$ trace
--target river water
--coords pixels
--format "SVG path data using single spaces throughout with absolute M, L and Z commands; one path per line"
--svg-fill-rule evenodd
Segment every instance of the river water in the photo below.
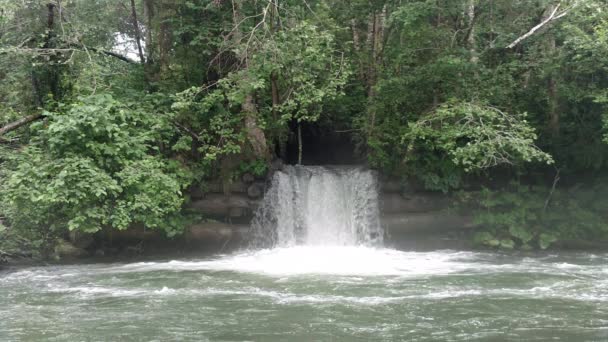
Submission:
M 0 274 L 0 341 L 107 341 L 126 340 L 149 341 L 183 340 L 192 341 L 385 341 L 397 340 L 420 341 L 608 341 L 608 254 L 569 254 L 517 255 L 447 251 L 415 252 L 359 247 L 314 247 L 304 246 L 259 251 L 194 260 L 36 267 Z
M 36 267 L 0 274 L 0 341 L 164 341 L 171 340 L 194 341 L 526 341 L 608 341 L 608 254 L 508 254 L 443 250 L 428 252 L 401 251 L 384 247 L 384 237 L 379 217 L 377 183 L 374 172 L 359 168 L 298 167 L 276 173 L 265 199 L 252 223 L 252 246 L 248 251 L 196 260 L 174 260 L 149 262 Z

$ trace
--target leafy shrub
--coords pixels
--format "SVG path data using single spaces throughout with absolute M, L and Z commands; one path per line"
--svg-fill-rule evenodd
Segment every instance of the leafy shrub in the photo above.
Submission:
M 475 203 L 476 207 L 474 214 L 476 223 L 482 228 L 474 235 L 475 244 L 490 247 L 531 249 L 536 248 L 545 249 L 558 242 L 566 240 L 588 240 L 608 238 L 608 217 L 605 212 L 605 208 L 608 204 L 605 196 L 607 185 L 599 185 L 589 188 L 580 186 L 569 190 L 557 190 L 552 191 L 547 187 L 523 185 L 515 182 L 509 188 L 496 191 L 485 189 L 478 193 L 465 195 L 466 202 Z
M 424 181 L 428 188 L 443 190 L 458 187 L 461 174 L 483 170 L 504 164 L 511 165 L 533 161 L 549 163 L 553 162 L 551 156 L 539 149 L 534 143 L 537 137 L 533 129 L 525 119 L 525 114 L 515 115 L 509 114 L 491 106 L 483 104 L 451 101 L 441 106 L 432 113 L 409 125 L 407 132 L 401 137 L 408 151 L 405 157 L 407 162 L 411 162 L 414 172 Z
M 6 174 L 2 181 L 4 210 L 9 219 L 11 226 L 25 230 L 34 228 L 45 233 L 49 241 L 55 235 L 72 230 L 93 233 L 105 227 L 125 229 L 134 223 L 140 223 L 150 228 L 161 228 L 171 236 L 180 230 L 178 217 L 184 200 L 181 191 L 188 185 L 190 178 L 188 173 L 178 162 L 164 157 L 158 145 L 173 130 L 165 118 L 148 111 L 145 105 L 121 103 L 106 94 L 79 99 L 75 104 L 60 106 L 58 112 L 46 112 L 46 123 L 40 123 L 34 128 L 38 133 L 30 145 L 10 157 L 7 163 Z

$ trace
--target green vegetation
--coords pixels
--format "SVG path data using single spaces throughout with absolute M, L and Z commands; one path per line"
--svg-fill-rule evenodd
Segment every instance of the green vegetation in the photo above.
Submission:
M 591 186 L 582 186 L 574 187 L 568 190 L 553 190 L 540 186 L 527 186 L 516 182 L 501 191 L 494 191 L 486 189 L 478 193 L 467 193 L 463 196 L 476 196 L 476 223 L 484 227 L 474 235 L 475 243 L 484 246 L 491 247 L 531 249 L 535 248 L 546 249 L 556 242 L 572 240 L 584 240 L 591 241 L 604 237 L 608 234 L 607 216 L 605 210 L 608 200 L 605 195 L 607 190 L 606 183 L 598 183 Z M 467 202 L 471 203 L 471 198 L 467 198 Z
M 71 231 L 94 232 L 104 229 L 126 229 L 135 224 L 164 231 L 169 237 L 180 233 L 187 222 L 188 186 L 203 186 L 211 179 L 231 180 L 243 173 L 264 176 L 272 159 L 302 160 L 307 148 L 301 132 L 306 128 L 352 140 L 354 154 L 385 174 L 422 183 L 427 189 L 448 192 L 471 188 L 476 183 L 517 181 L 517 186 L 492 186 L 467 200 L 480 211 L 476 219 L 484 227 L 475 238 L 482 245 L 507 248 L 545 248 L 564 239 L 600 239 L 608 237 L 600 177 L 608 169 L 608 12 L 603 0 L 525 0 L 521 1 L 437 0 L 267 0 L 261 1 L 239 0 L 29 0 L 21 2 L 0 0 L 0 216 L 3 226 L 0 236 L 17 236 L 36 245 L 36 249 L 51 251 L 56 238 Z M 560 181 L 552 184 L 556 168 L 560 170 Z

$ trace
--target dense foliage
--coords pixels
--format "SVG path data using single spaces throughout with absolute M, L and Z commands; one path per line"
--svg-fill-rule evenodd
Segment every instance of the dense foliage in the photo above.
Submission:
M 544 247 L 561 238 L 605 238 L 606 219 L 584 190 L 567 196 L 582 175 L 590 183 L 608 168 L 608 13 L 604 0 L 533 0 L 511 1 L 447 0 L 257 0 L 97 0 L 0 0 L 0 219 L 12 235 L 37 236 L 46 245 L 70 231 L 93 232 L 103 229 L 125 229 L 136 224 L 177 235 L 184 224 L 188 185 L 202 185 L 211 178 L 230 180 L 244 171 L 262 176 L 274 158 L 301 161 L 311 134 L 322 143 L 327 135 L 352 142 L 353 161 L 363 160 L 385 174 L 423 184 L 427 189 L 448 192 L 469 187 L 492 178 L 520 180 L 519 186 L 489 189 L 469 200 L 481 210 L 477 221 L 487 228 L 476 238 L 482 245 L 507 247 Z M 560 171 L 561 181 L 552 185 L 555 169 Z M 571 207 L 572 218 L 558 216 Z
M 551 190 L 541 186 L 528 186 L 513 182 L 508 188 L 501 191 L 486 189 L 475 194 L 469 193 L 463 195 L 468 197 L 473 195 L 477 197 L 476 220 L 483 228 L 474 235 L 475 242 L 480 245 L 491 247 L 531 249 L 536 248 L 546 249 L 554 243 L 559 241 L 580 240 L 593 241 L 599 237 L 606 236 L 608 229 L 605 208 L 608 204 L 605 195 L 607 189 L 605 183 L 574 187 L 568 190 Z

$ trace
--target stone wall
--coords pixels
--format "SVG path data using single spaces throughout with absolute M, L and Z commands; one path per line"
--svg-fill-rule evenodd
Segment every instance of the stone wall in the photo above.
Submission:
M 404 192 L 404 187 L 397 182 L 389 180 L 381 182 L 380 200 L 381 220 L 389 236 L 413 234 L 418 235 L 427 233 L 432 234 L 456 231 L 470 230 L 473 226 L 471 218 L 458 213 L 454 210 L 450 210 L 451 197 L 440 193 L 410 190 Z M 264 183 L 253 179 L 244 177 L 244 181 L 226 185 L 212 183 L 207 187 L 207 191 L 195 190 L 191 207 L 208 219 L 194 226 L 196 230 L 215 229 L 220 221 L 224 225 L 222 229 L 231 229 L 237 234 L 246 234 L 248 230 L 244 229 L 252 218 L 263 197 Z
M 122 231 L 109 229 L 95 234 L 94 242 L 89 236 L 69 236 L 69 243 L 81 250 L 87 250 L 89 255 L 104 256 L 124 255 L 157 254 L 165 250 L 222 252 L 241 247 L 247 246 L 249 239 L 249 224 L 264 195 L 265 181 L 245 174 L 238 182 L 224 184 L 211 182 L 207 182 L 204 188 L 190 188 L 191 203 L 189 208 L 201 214 L 202 220 L 188 227 L 184 235 L 173 238 L 166 238 L 161 232 L 138 226 Z M 453 242 L 446 244 L 446 240 L 460 243 L 469 239 L 461 238 L 469 233 L 473 225 L 470 217 L 461 215 L 450 209 L 451 198 L 443 194 L 406 188 L 397 182 L 389 180 L 380 183 L 380 200 L 381 222 L 387 233 L 389 246 L 400 246 L 410 248 L 456 248 Z M 61 257 L 69 257 L 75 251 L 64 248 L 56 252 Z

